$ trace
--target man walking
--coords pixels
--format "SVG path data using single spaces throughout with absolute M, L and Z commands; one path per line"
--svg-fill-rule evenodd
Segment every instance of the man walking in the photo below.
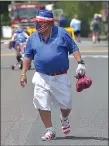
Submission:
M 51 117 L 51 103 L 52 103 L 60 108 L 61 114 L 60 120 L 62 125 L 62 132 L 67 135 L 70 131 L 70 125 L 68 117 L 71 111 L 72 105 L 71 106 L 72 101 L 71 92 L 70 94 L 71 87 L 70 80 L 68 76 L 67 72 L 69 68 L 69 62 L 68 55 L 72 53 L 77 61 L 78 65 L 76 72 L 76 74 L 80 73 L 81 75 L 85 74 L 85 67 L 84 62 L 81 58 L 81 53 L 80 55 L 79 49 L 74 41 L 67 32 L 62 28 L 54 25 L 54 22 L 53 13 L 47 10 L 39 10 L 39 12 L 35 19 L 37 32 L 33 33 L 29 38 L 27 43 L 25 55 L 24 59 L 23 68 L 21 74 L 20 84 L 24 87 L 27 82 L 26 72 L 27 72 L 30 63 L 32 59 L 34 60 L 34 64 L 36 72 L 35 73 L 33 77 L 32 82 L 34 85 L 34 94 L 33 103 L 35 107 L 38 111 L 46 129 L 45 135 L 40 139 L 45 140 L 51 140 L 56 138 L 56 134 L 52 124 Z

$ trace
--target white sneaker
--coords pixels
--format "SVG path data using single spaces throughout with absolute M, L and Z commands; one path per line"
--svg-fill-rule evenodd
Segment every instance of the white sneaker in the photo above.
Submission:
M 66 135 L 70 133 L 70 126 L 69 119 L 67 118 L 63 120 L 61 117 L 61 121 L 62 127 L 61 128 L 63 133 Z
M 45 135 L 40 139 L 43 141 L 52 140 L 56 139 L 56 135 L 55 131 L 52 131 L 48 130 Z

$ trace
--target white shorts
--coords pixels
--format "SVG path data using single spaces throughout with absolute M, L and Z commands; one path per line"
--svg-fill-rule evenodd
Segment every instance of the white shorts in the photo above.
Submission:
M 34 94 L 33 103 L 36 109 L 46 110 L 51 111 L 51 106 L 52 104 L 57 107 L 57 106 L 61 108 L 62 109 L 71 109 L 72 105 L 71 90 L 71 86 L 70 79 L 69 79 L 67 74 L 58 75 L 54 76 L 51 76 L 44 74 L 36 72 L 35 73 L 33 77 L 32 82 L 34 85 Z

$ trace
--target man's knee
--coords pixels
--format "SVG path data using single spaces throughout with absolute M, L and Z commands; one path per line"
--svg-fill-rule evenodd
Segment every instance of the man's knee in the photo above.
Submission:
M 38 100 L 39 99 L 33 98 L 33 104 L 35 108 L 39 111 L 39 110 L 46 111 L 51 111 L 51 106 L 49 104 L 45 106 L 45 105 L 42 104 L 44 103 L 40 104 Z

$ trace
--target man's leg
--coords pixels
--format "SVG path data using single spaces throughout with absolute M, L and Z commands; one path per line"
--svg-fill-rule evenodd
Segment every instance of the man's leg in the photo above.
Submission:
M 80 38 L 81 36 L 80 31 L 78 31 L 78 42 L 81 42 Z
M 41 139 L 44 141 L 48 140 L 55 139 L 56 135 L 53 126 L 52 128 L 51 112 L 51 99 L 49 90 L 48 85 L 49 84 L 45 84 L 44 76 L 44 74 L 42 79 L 42 74 L 40 75 L 41 74 L 36 72 L 33 77 L 32 82 L 35 86 L 34 87 L 34 94 L 33 103 L 35 107 L 39 112 L 41 119 L 46 129 L 46 132 L 44 136 L 43 135 Z
M 78 41 L 77 34 L 76 30 L 74 33 L 75 35 L 75 40 Z
M 96 35 L 93 31 L 92 38 L 93 43 L 96 43 Z
M 19 49 L 20 49 L 18 44 L 17 46 L 16 44 L 15 48 L 16 54 L 16 58 L 19 63 L 21 59 L 20 60 L 21 57 Z
M 68 117 L 69 113 L 70 115 L 71 109 L 60 109 L 61 111 L 61 115 L 62 113 L 61 117 L 62 131 L 65 135 L 69 134 L 70 132 L 70 125 Z
M 20 53 L 20 46 L 18 45 L 15 46 L 16 54 L 16 59 L 19 65 L 19 69 L 23 69 L 22 68 L 23 63 L 21 59 L 22 57 Z
M 15 46 L 16 54 L 17 55 L 21 54 L 20 53 L 20 47 L 21 46 L 17 45 Z
M 98 31 L 96 34 L 97 38 L 96 36 L 98 42 L 100 42 L 100 33 Z
M 52 126 L 51 115 L 51 111 L 43 110 L 39 110 L 39 113 L 41 118 L 44 125 L 47 130 L 46 134 L 41 138 L 43 141 L 55 139 L 56 138 L 56 134 Z
M 51 115 L 51 111 L 43 110 L 39 110 L 39 113 L 42 120 L 44 124 L 45 128 L 49 128 L 52 127 Z
M 71 109 L 60 109 L 61 111 L 62 117 L 68 117 L 69 113 L 70 115 Z
M 62 132 L 63 130 L 64 134 L 68 134 L 70 131 L 70 126 L 68 118 L 69 113 L 70 115 L 71 109 L 59 109 L 61 110 L 62 118 L 61 116 L 62 128 Z M 39 113 L 43 123 L 44 123 L 45 129 L 46 127 L 48 131 L 49 130 L 53 131 L 51 117 L 51 111 L 41 110 L 39 110 Z M 42 140 L 46 140 L 47 139 L 46 134 L 43 138 L 42 136 Z
M 53 95 L 54 101 L 58 103 L 60 108 L 61 114 L 60 121 L 61 119 L 61 124 L 62 128 L 61 126 L 62 131 L 64 134 L 68 134 L 70 131 L 70 124 L 68 119 L 68 115 L 70 114 L 72 107 L 72 103 L 71 88 L 71 83 L 69 78 L 67 74 L 62 75 L 58 76 L 57 75 L 56 80 L 53 80 L 51 88 Z
M 70 115 L 71 109 L 60 109 L 61 111 L 61 115 L 62 113 L 61 117 L 62 131 L 63 133 L 67 135 L 68 134 L 70 133 L 70 125 L 68 117 L 69 113 Z

